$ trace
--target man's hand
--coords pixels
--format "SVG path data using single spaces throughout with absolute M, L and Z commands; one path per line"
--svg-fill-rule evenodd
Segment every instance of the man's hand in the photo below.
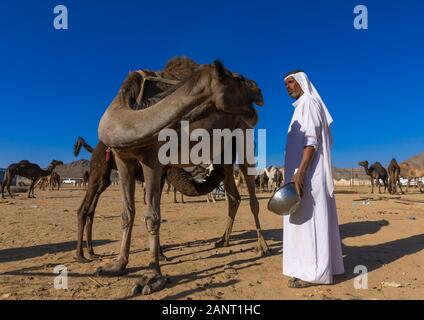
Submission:
M 298 170 L 292 178 L 291 182 L 294 182 L 297 192 L 300 197 L 303 197 L 303 187 L 305 178 L 305 174 L 304 170 Z

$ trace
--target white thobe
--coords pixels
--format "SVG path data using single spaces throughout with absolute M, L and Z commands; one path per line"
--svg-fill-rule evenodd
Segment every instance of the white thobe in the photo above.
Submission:
M 325 163 L 326 158 L 324 156 L 326 148 L 323 148 L 323 139 L 331 140 L 331 133 L 325 122 L 325 116 L 317 101 L 311 95 L 304 94 L 294 103 L 295 109 L 288 133 L 285 156 L 285 163 L 286 181 L 291 181 L 293 175 L 300 164 L 305 146 L 314 146 L 315 154 L 306 172 L 300 208 L 290 216 L 284 216 L 283 247 L 283 274 L 313 283 L 329 284 L 333 282 L 333 275 L 344 273 L 344 269 L 336 207 L 334 195 L 328 191 L 327 180 L 328 174 L 333 175 Z

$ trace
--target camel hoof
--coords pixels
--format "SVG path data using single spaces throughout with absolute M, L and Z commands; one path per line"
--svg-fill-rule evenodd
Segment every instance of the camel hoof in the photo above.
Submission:
M 156 274 L 152 275 L 146 275 L 142 276 L 141 280 L 132 288 L 132 294 L 135 295 L 149 295 L 153 293 L 161 290 L 166 286 L 167 280 L 166 278 L 160 275 Z
M 138 285 L 136 285 L 133 287 L 131 292 L 133 296 L 135 296 L 140 295 L 143 291 L 143 287 L 137 284 Z

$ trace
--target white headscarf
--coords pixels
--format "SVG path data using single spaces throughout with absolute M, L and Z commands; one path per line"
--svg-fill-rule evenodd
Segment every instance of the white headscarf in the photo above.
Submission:
M 333 119 L 326 106 L 324 102 L 316 89 L 306 74 L 307 73 L 302 72 L 298 72 L 298 73 L 291 74 L 287 76 L 284 80 L 285 80 L 290 77 L 293 77 L 300 86 L 303 92 L 306 93 L 316 99 L 322 107 L 324 111 L 326 120 L 329 127 L 333 123 Z
M 323 149 L 324 163 L 326 174 L 326 182 L 329 195 L 333 198 L 334 190 L 334 184 L 332 174 L 331 154 L 332 140 L 330 128 L 329 128 L 333 121 L 333 119 L 320 95 L 308 77 L 304 72 L 299 72 L 297 73 L 291 74 L 285 77 L 284 81 L 285 80 L 290 77 L 293 77 L 300 86 L 303 92 L 308 95 L 312 97 L 320 106 L 324 122 L 323 125 L 322 137 Z

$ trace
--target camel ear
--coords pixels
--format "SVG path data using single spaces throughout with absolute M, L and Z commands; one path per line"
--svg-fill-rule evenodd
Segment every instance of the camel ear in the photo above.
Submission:
M 217 60 L 216 59 L 213 63 L 214 68 L 215 66 L 215 71 L 216 75 L 219 79 L 223 79 L 225 76 L 225 69 L 221 61 Z

